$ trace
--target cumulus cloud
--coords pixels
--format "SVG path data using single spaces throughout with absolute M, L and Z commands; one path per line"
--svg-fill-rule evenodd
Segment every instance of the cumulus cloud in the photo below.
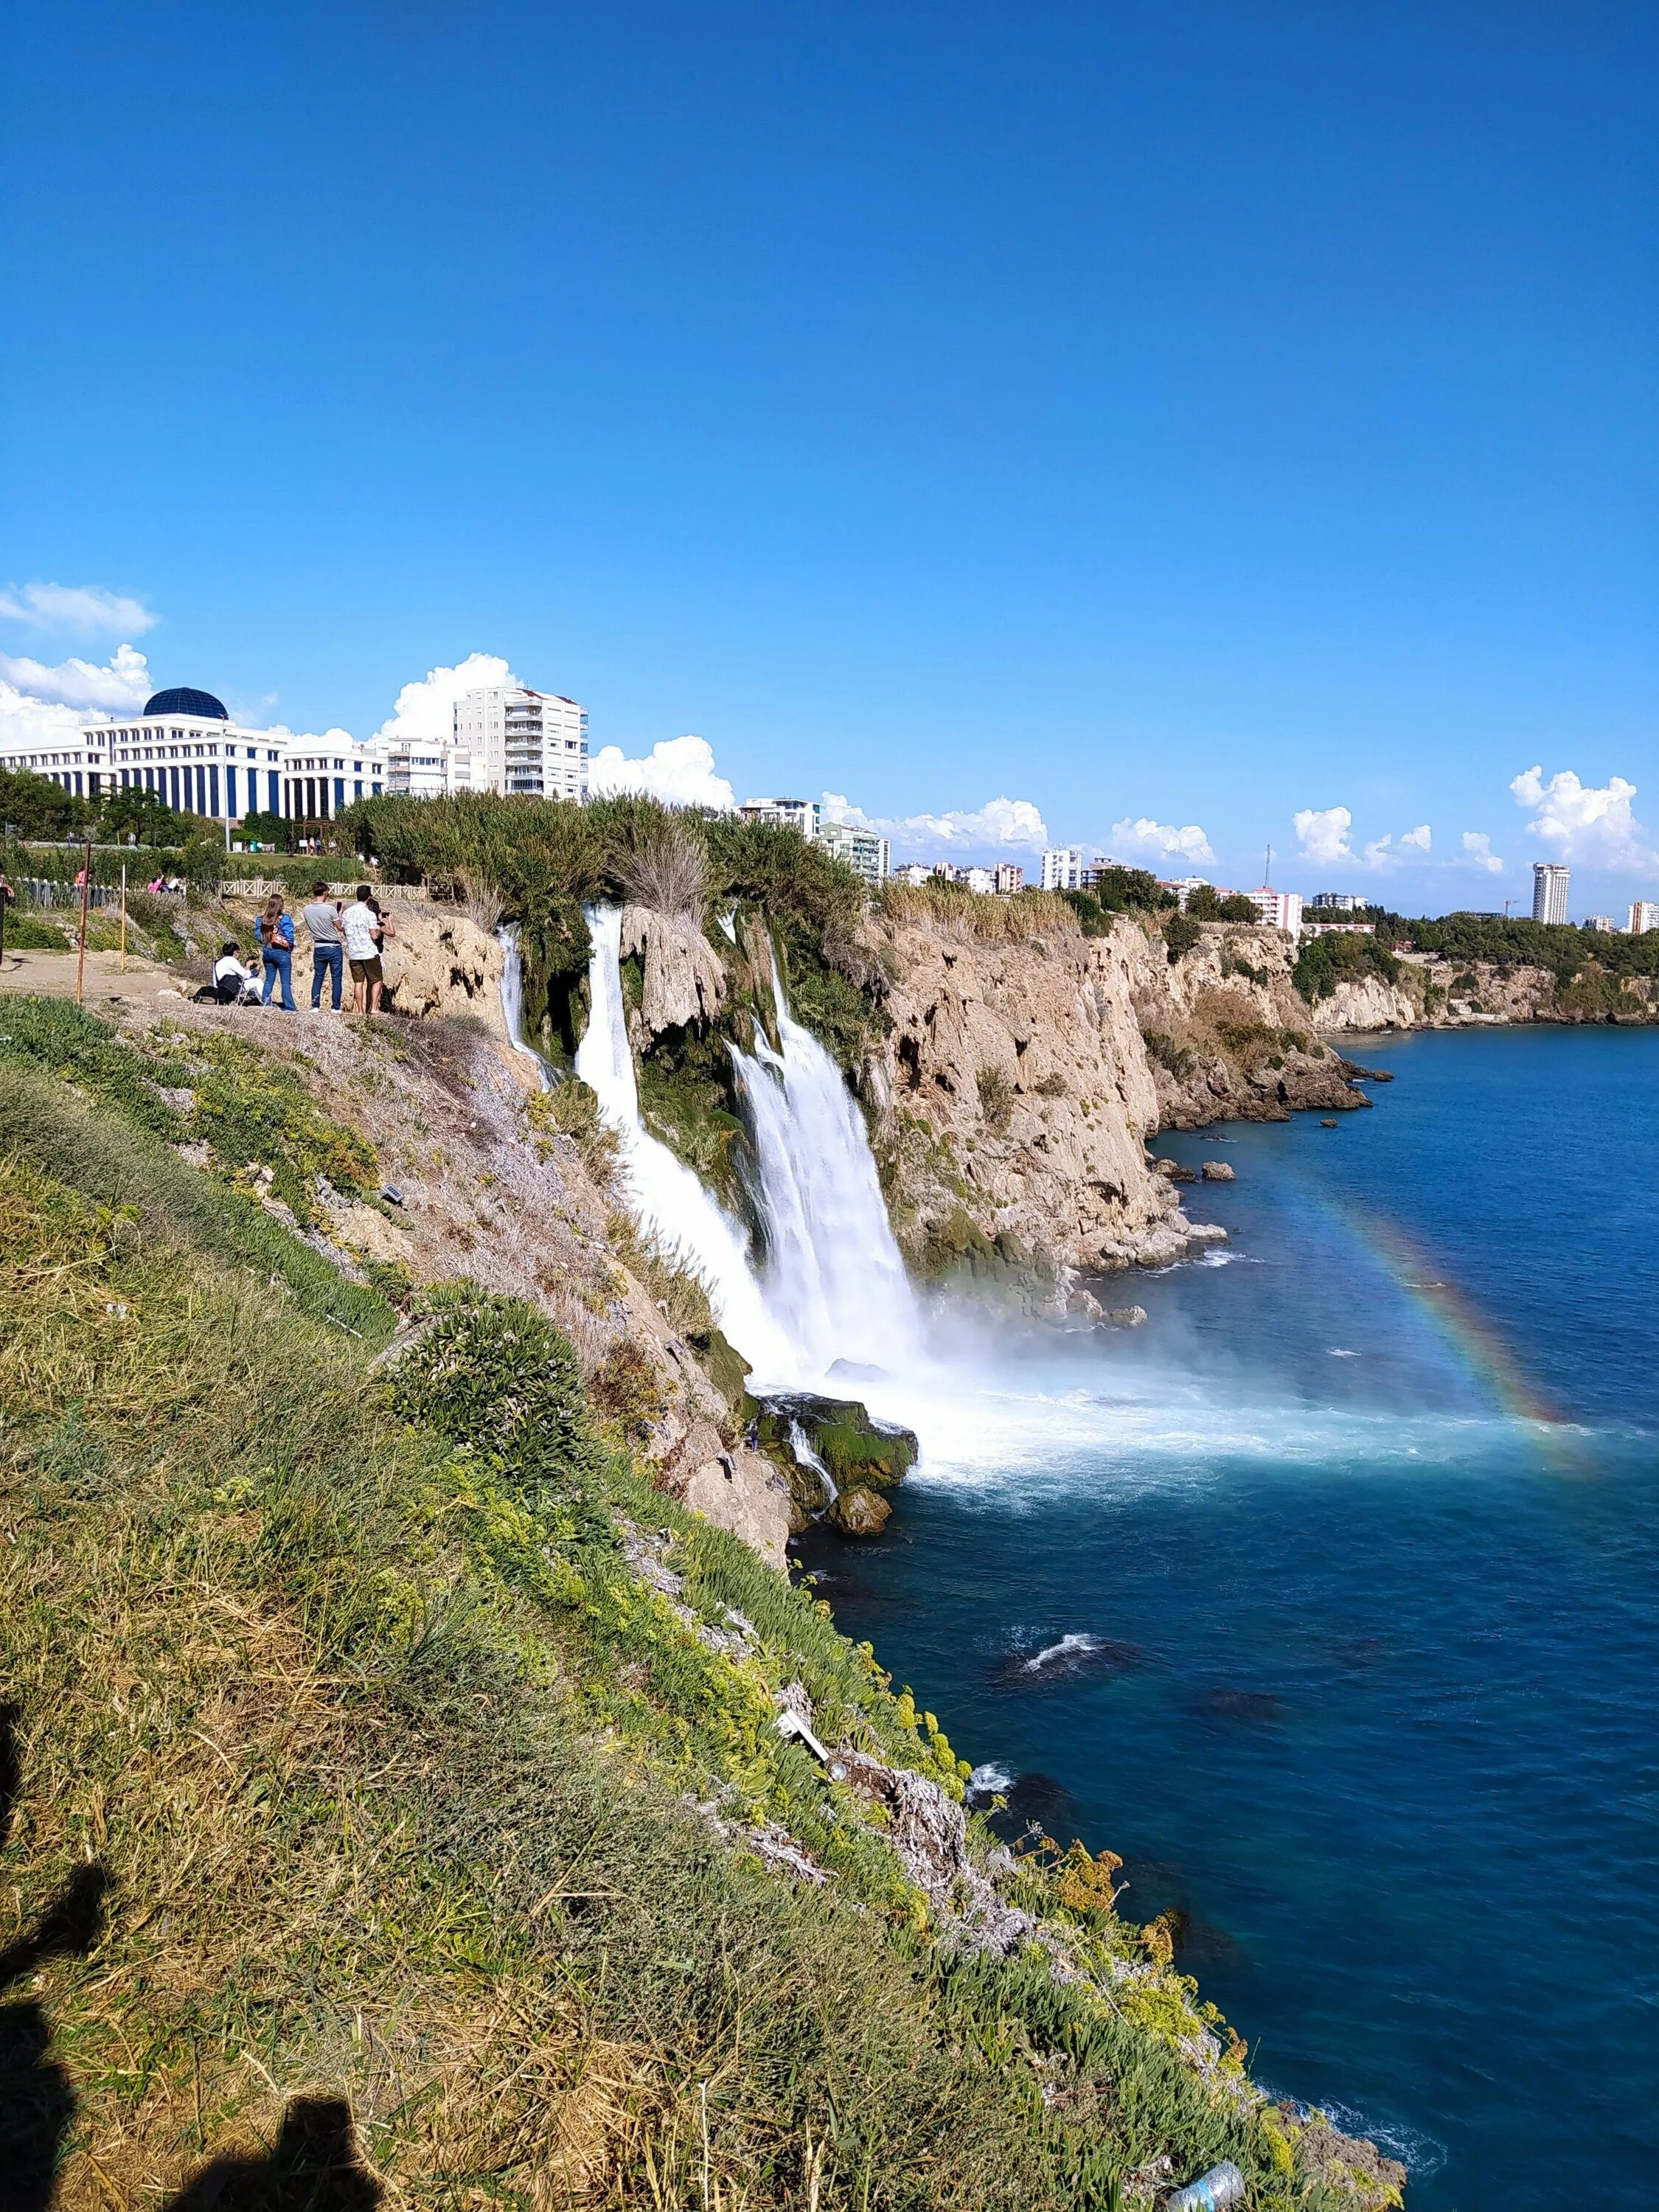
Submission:
M 1131 848 L 1141 855 L 1166 860 L 1179 860 L 1194 863 L 1213 863 L 1215 856 L 1204 830 L 1197 824 L 1180 826 L 1163 824 L 1149 817 L 1124 818 L 1111 826 L 1111 844 L 1114 853 Z
M 1431 825 L 1422 823 L 1395 836 L 1391 832 L 1367 841 L 1356 854 L 1352 840 L 1352 817 L 1350 810 L 1340 806 L 1321 810 L 1300 810 L 1292 817 L 1304 860 L 1314 865 L 1382 870 L 1430 855 L 1432 842 Z
M 1631 806 L 1638 787 L 1620 776 L 1613 775 L 1606 787 L 1586 787 L 1572 770 L 1559 770 L 1546 782 L 1539 764 L 1512 778 L 1510 787 L 1516 804 L 1531 814 L 1528 830 L 1552 848 L 1558 860 L 1596 866 L 1649 872 L 1659 866 L 1659 857 L 1645 843 L 1647 833 L 1635 818 Z
M 159 618 L 138 600 L 93 586 L 69 586 L 36 580 L 21 586 L 0 587 L 0 617 L 22 622 L 37 628 L 72 629 L 85 632 L 124 632 L 130 635 L 142 635 L 155 626 Z
M 1322 810 L 1303 809 L 1293 814 L 1293 824 L 1304 859 L 1316 864 L 1332 865 L 1352 861 L 1354 856 L 1349 836 L 1353 820 L 1349 808 L 1339 806 Z
M 457 665 L 434 667 L 424 678 L 406 684 L 398 692 L 392 714 L 375 734 L 380 739 L 428 744 L 451 738 L 453 727 L 453 708 L 459 699 L 470 690 L 518 683 L 503 658 L 475 652 Z
M 1048 833 L 1039 810 L 1031 801 L 999 797 L 975 809 L 891 817 L 870 815 L 840 794 L 825 792 L 821 798 L 823 818 L 874 830 L 908 848 L 945 851 L 1014 849 L 1041 852 L 1048 842 Z
M 653 797 L 669 805 L 702 807 L 721 812 L 734 811 L 736 802 L 732 785 L 717 773 L 713 749 L 708 741 L 694 734 L 659 741 L 644 758 L 629 759 L 619 746 L 605 746 L 591 759 L 588 787 L 594 796 L 629 793 Z
M 100 709 L 117 715 L 133 712 L 142 707 L 153 688 L 145 655 L 128 644 L 122 644 L 106 664 L 98 665 L 74 657 L 56 665 L 47 665 L 27 657 L 0 654 L 0 678 L 19 695 L 40 703 L 76 709 Z
M 1465 863 L 1488 872 L 1502 873 L 1504 866 L 1504 860 L 1492 852 L 1490 836 L 1486 833 L 1466 831 L 1462 834 L 1461 847 Z
M 42 701 L 27 695 L 9 681 L 0 678 L 0 742 L 31 750 L 47 750 L 74 744 L 78 731 L 88 723 L 106 720 L 105 714 Z

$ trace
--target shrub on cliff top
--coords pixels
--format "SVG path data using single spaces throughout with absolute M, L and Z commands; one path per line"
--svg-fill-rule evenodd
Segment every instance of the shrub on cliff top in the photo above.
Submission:
M 1401 973 L 1400 961 L 1376 937 L 1333 933 L 1304 940 L 1291 977 L 1299 994 L 1310 1007 L 1333 994 L 1339 983 L 1375 977 L 1391 984 L 1398 983 Z

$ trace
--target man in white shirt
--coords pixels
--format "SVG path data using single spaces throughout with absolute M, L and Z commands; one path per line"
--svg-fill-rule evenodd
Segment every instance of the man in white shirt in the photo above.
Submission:
M 377 908 L 370 903 L 371 886 L 358 884 L 354 902 L 341 913 L 340 926 L 353 981 L 353 1010 L 359 1013 L 377 1013 L 380 1008 L 384 977 L 380 953 L 384 926 Z

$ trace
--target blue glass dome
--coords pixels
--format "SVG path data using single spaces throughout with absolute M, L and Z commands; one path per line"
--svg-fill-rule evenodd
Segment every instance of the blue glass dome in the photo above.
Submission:
M 201 690 L 185 687 L 167 690 L 153 695 L 143 708 L 145 718 L 176 714 L 229 721 L 228 710 L 217 698 Z

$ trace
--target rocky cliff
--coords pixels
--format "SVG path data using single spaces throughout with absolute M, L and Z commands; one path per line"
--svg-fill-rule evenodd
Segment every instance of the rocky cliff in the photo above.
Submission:
M 864 1086 L 901 1241 L 928 1267 L 962 1262 L 975 1271 L 1109 1272 L 1138 1263 L 1164 1263 L 1220 1231 L 1188 1221 L 1169 1185 L 1149 1170 L 1145 1143 L 1162 1122 L 1158 1086 L 1136 1015 L 1135 993 L 1146 949 L 1141 931 L 1126 921 L 1109 937 L 1086 940 L 1073 926 L 1023 939 L 985 939 L 973 933 L 983 918 L 970 909 L 961 917 L 880 919 L 872 925 L 888 988 L 883 1003 L 891 1028 L 864 1069 Z

